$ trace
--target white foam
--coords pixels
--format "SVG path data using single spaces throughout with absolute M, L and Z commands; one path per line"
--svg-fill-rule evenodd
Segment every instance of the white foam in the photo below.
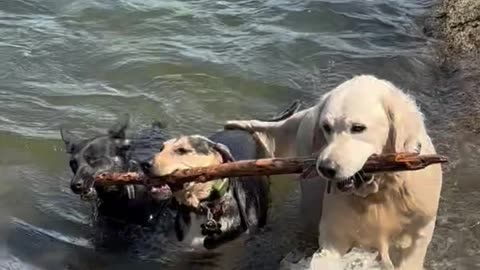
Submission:
M 311 258 L 305 258 L 295 262 L 293 262 L 291 256 L 287 255 L 282 262 L 282 270 L 290 269 L 291 270 L 382 270 L 380 264 L 376 261 L 377 253 L 372 253 L 357 249 L 353 249 L 352 251 L 340 258 L 332 257 L 320 257 L 317 252 Z

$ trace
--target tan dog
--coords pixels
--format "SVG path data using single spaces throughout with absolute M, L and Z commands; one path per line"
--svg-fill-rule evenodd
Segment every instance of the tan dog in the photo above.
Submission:
M 207 140 L 205 137 L 192 135 L 194 136 L 183 136 L 179 138 L 172 139 L 165 142 L 162 151 L 156 154 L 153 159 L 152 174 L 160 176 L 168 174 L 180 169 L 186 169 L 194 167 L 202 167 L 216 165 L 223 163 L 223 158 L 219 151 L 212 147 L 208 147 Z M 183 205 L 195 208 L 199 207 L 200 201 L 209 197 L 215 184 L 219 184 L 219 182 L 213 181 L 203 183 L 193 182 L 183 184 L 183 188 L 173 192 L 173 195 L 178 202 Z
M 442 183 L 442 173 L 440 165 L 432 165 L 422 170 L 396 173 L 379 174 L 374 176 L 362 174 L 361 169 L 367 158 L 373 154 L 397 152 L 419 152 L 423 154 L 436 154 L 435 149 L 424 125 L 423 116 L 412 99 L 390 82 L 368 75 L 354 77 L 322 96 L 317 105 L 299 112 L 287 119 L 279 122 L 249 121 L 228 121 L 226 128 L 242 128 L 257 133 L 275 157 L 318 155 L 317 167 L 320 174 L 339 188 L 329 193 L 325 189 L 325 180 L 317 179 L 302 181 L 302 210 L 307 211 L 309 205 L 315 204 L 318 208 L 304 214 L 310 216 L 309 222 L 317 223 L 321 216 L 319 232 L 319 243 L 322 250 L 312 262 L 312 266 L 316 265 L 318 257 L 327 256 L 340 257 L 355 247 L 378 250 L 381 263 L 387 268 L 411 270 L 423 269 L 424 258 L 433 234 Z M 356 185 L 358 179 L 365 181 L 360 185 Z

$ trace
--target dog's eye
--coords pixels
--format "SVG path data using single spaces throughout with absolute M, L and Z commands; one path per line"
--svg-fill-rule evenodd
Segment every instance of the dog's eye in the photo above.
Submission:
M 73 172 L 76 172 L 78 169 L 78 163 L 74 160 L 70 160 L 69 165 Z
M 165 146 L 166 145 L 162 144 L 159 149 L 159 152 L 162 152 L 164 150 Z
M 328 124 L 323 124 L 323 128 L 326 133 L 329 134 L 331 133 L 332 129 L 330 125 Z
M 351 129 L 351 133 L 361 133 L 366 130 L 366 126 L 359 124 L 356 124 L 352 125 Z
M 183 147 L 181 147 L 176 149 L 175 148 L 175 152 L 180 155 L 184 155 L 189 153 L 192 151 Z

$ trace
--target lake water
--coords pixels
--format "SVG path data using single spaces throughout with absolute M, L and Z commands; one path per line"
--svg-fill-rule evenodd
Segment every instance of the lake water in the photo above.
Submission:
M 480 147 L 479 123 L 480 109 L 478 91 L 461 84 L 461 75 L 445 73 L 439 66 L 434 49 L 435 42 L 422 33 L 422 17 L 432 6 L 431 0 L 262 0 L 213 1 L 207 0 L 93 0 L 0 0 L 0 269 L 276 269 L 280 260 L 291 251 L 302 247 L 296 236 L 298 221 L 296 210 L 299 195 L 296 184 L 280 180 L 273 183 L 274 205 L 268 228 L 247 245 L 224 251 L 209 260 L 198 259 L 197 255 L 180 253 L 156 254 L 155 241 L 136 248 L 135 252 L 98 249 L 91 240 L 90 206 L 71 193 L 67 184 L 71 175 L 59 132 L 60 125 L 74 128 L 85 136 L 105 131 L 122 112 L 131 113 L 133 128 L 145 126 L 155 119 L 165 122 L 173 134 L 210 133 L 220 128 L 225 120 L 268 116 L 280 111 L 294 99 L 301 99 L 307 107 L 320 95 L 355 74 L 372 73 L 392 81 L 415 96 L 426 116 L 428 127 L 440 153 L 448 155 L 451 161 L 447 166 L 436 232 L 428 254 L 428 269 L 480 269 L 480 182 L 478 178 Z

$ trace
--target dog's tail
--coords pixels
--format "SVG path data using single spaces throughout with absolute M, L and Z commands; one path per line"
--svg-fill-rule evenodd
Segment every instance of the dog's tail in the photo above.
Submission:
M 260 121 L 271 122 L 276 122 L 284 120 L 288 118 L 298 111 L 302 105 L 301 101 L 299 100 L 294 100 L 288 107 L 281 112 L 272 117 L 268 119 L 263 119 L 265 120 L 260 119 Z

